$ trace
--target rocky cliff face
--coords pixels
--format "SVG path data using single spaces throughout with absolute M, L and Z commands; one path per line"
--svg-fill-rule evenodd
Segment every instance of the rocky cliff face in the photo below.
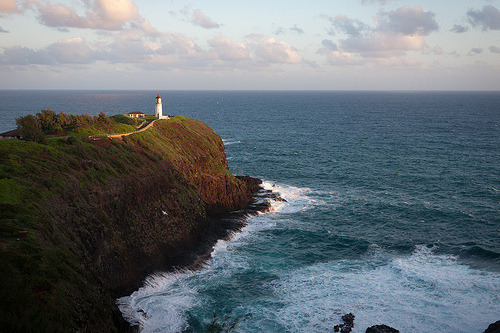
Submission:
M 251 202 L 254 186 L 233 176 L 229 171 L 221 138 L 200 121 L 181 117 L 168 120 L 157 121 L 153 129 L 118 139 L 85 140 L 70 138 L 49 140 L 47 145 L 18 141 L 0 142 L 0 162 L 1 258 L 6 272 L 1 279 L 2 318 L 0 322 L 0 331 L 73 331 L 100 331 L 121 330 L 127 327 L 114 304 L 114 299 L 135 290 L 146 275 L 155 271 L 193 263 L 199 254 L 206 252 L 212 242 L 232 227 L 217 216 L 243 208 Z

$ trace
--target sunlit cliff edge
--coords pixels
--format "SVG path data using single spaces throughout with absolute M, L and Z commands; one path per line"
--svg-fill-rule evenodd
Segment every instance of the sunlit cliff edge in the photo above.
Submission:
M 115 298 L 132 292 L 153 271 L 191 264 L 206 251 L 209 241 L 222 237 L 229 226 L 226 219 L 219 218 L 222 214 L 245 208 L 252 200 L 252 192 L 255 188 L 247 178 L 236 178 L 229 171 L 221 138 L 205 124 L 197 120 L 177 116 L 168 120 L 157 120 L 151 129 L 120 138 L 93 138 L 63 137 L 50 139 L 44 144 L 21 140 L 0 140 L 0 252 L 2 267 L 0 282 L 0 331 L 80 331 L 99 332 L 125 330 L 127 326 L 115 304 Z

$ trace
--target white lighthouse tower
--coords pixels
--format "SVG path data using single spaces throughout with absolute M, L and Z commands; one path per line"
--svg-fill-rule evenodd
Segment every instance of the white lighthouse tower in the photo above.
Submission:
M 155 114 L 156 118 L 161 119 L 163 118 L 162 113 L 162 107 L 161 98 L 158 93 L 158 96 L 156 98 L 156 112 Z

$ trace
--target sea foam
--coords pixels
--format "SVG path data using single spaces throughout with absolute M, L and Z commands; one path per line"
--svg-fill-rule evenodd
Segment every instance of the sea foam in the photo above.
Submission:
M 407 256 L 394 256 L 381 250 L 374 252 L 374 265 L 369 261 L 335 261 L 302 268 L 288 273 L 274 285 L 275 294 L 280 297 L 284 306 L 280 309 L 278 317 L 284 327 L 289 331 L 330 331 L 333 323 L 340 323 L 340 315 L 351 312 L 356 315 L 354 332 L 363 332 L 367 327 L 377 324 L 387 324 L 403 332 L 473 332 L 485 329 L 489 323 L 496 321 L 500 308 L 500 275 L 472 269 L 457 262 L 455 257 L 435 254 L 427 246 L 418 246 L 412 254 Z M 381 265 L 380 255 L 385 257 L 386 263 Z
M 209 322 L 214 311 L 230 314 L 233 318 L 241 316 L 237 328 L 242 332 L 278 331 L 299 332 L 331 332 L 334 325 L 340 323 L 342 314 L 350 312 L 356 314 L 354 332 L 364 332 L 368 326 L 386 324 L 405 332 L 472 332 L 484 330 L 490 323 L 496 321 L 500 308 L 500 274 L 472 269 L 451 255 L 436 254 L 436 248 L 418 244 L 411 254 L 395 253 L 372 244 L 364 256 L 358 259 L 331 260 L 294 268 L 281 266 L 280 259 L 271 260 L 272 253 L 265 253 L 261 242 L 275 232 L 284 228 L 302 213 L 324 204 L 320 196 L 310 188 L 301 188 L 264 181 L 263 188 L 279 194 L 285 201 L 274 201 L 271 212 L 250 217 L 246 226 L 227 240 L 219 240 L 214 247 L 210 261 L 200 270 L 193 272 L 180 272 L 150 276 L 143 287 L 128 297 L 119 300 L 120 308 L 129 322 L 141 325 L 144 332 L 178 332 L 191 329 L 197 331 Z M 261 262 L 263 255 L 268 262 Z
M 118 299 L 117 303 L 125 319 L 133 325 L 138 325 L 142 332 L 180 332 L 189 328 L 189 311 L 210 301 L 203 293 L 201 289 L 216 285 L 222 281 L 230 280 L 233 275 L 250 270 L 247 258 L 240 253 L 239 249 L 245 247 L 259 232 L 271 229 L 276 226 L 276 220 L 270 217 L 279 214 L 290 214 L 304 210 L 314 204 L 314 200 L 307 196 L 311 189 L 275 184 L 265 181 L 262 186 L 266 190 L 271 190 L 281 196 L 286 201 L 272 201 L 272 211 L 267 213 L 249 217 L 247 225 L 239 232 L 234 233 L 230 239 L 222 239 L 217 241 L 211 254 L 211 260 L 201 269 L 197 271 L 182 271 L 171 273 L 157 273 L 146 278 L 143 286 L 129 296 Z

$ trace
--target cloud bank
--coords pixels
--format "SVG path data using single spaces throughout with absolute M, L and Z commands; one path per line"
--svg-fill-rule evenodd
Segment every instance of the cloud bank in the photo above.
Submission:
M 468 21 L 473 27 L 480 27 L 484 30 L 500 30 L 500 11 L 495 7 L 491 5 L 486 5 L 488 6 L 484 6 L 482 10 L 475 10 L 471 9 L 466 13 Z
M 340 39 L 338 45 L 328 40 L 323 40 L 322 46 L 317 53 L 326 56 L 329 63 L 333 65 L 352 65 L 357 64 L 377 62 L 384 65 L 394 64 L 396 66 L 413 66 L 419 63 L 404 58 L 407 51 L 422 50 L 425 46 L 425 36 L 439 29 L 434 13 L 417 6 L 412 8 L 408 6 L 404 6 L 392 11 L 380 11 L 375 18 L 376 26 L 372 27 L 357 19 L 352 19 L 346 16 L 340 15 L 333 17 L 322 16 L 330 21 L 333 29 L 347 36 L 346 38 Z M 400 58 L 388 61 L 389 58 Z
M 107 43 L 90 44 L 81 37 L 74 37 L 60 40 L 40 50 L 17 46 L 4 48 L 0 56 L 0 65 L 53 65 L 88 64 L 95 63 L 99 61 L 112 64 L 135 64 L 145 69 L 189 69 L 210 70 L 224 68 L 229 69 L 244 68 L 249 69 L 253 67 L 260 68 L 275 65 L 300 63 L 302 59 L 297 50 L 285 42 L 271 37 L 252 40 L 246 43 L 234 41 L 227 37 L 219 36 L 209 40 L 206 47 L 197 44 L 194 39 L 182 34 L 172 33 L 164 33 L 159 36 L 145 38 L 141 30 L 130 30 L 121 32 L 111 41 Z
M 86 12 L 84 16 L 80 16 L 76 11 L 76 9 L 59 3 L 43 2 L 38 0 L 34 0 L 30 3 L 37 8 L 39 22 L 49 27 L 68 28 L 78 28 L 110 30 L 122 30 L 125 24 L 131 22 L 140 22 L 141 20 L 137 5 L 129 0 L 92 0 L 84 1 Z
M 33 78 L 42 73 L 72 73 L 78 78 L 85 70 L 93 71 L 98 78 L 102 69 L 113 75 L 119 71 L 147 76 L 162 75 L 164 70 L 180 77 L 210 75 L 237 77 L 269 78 L 284 75 L 311 75 L 310 84 L 317 84 L 315 78 L 349 69 L 344 73 L 395 73 L 405 71 L 423 73 L 432 69 L 458 73 L 469 63 L 484 64 L 483 71 L 490 73 L 498 73 L 499 44 L 494 42 L 500 28 L 500 14 L 496 6 L 490 5 L 475 8 L 462 4 L 461 16 L 443 18 L 446 13 L 441 6 L 436 6 L 436 12 L 417 6 L 401 6 L 394 0 L 362 0 L 355 2 L 360 11 L 340 12 L 336 6 L 328 6 L 331 12 L 313 13 L 306 17 L 300 13 L 294 17 L 286 17 L 260 12 L 267 21 L 255 16 L 255 22 L 243 21 L 235 27 L 228 26 L 238 14 L 247 19 L 240 6 L 227 5 L 228 11 L 234 6 L 231 18 L 223 11 L 217 11 L 217 17 L 210 17 L 209 7 L 193 7 L 171 2 L 145 6 L 139 10 L 140 2 L 132 0 L 0 0 L 0 18 L 5 19 L 0 26 L 0 33 L 6 42 L 0 46 L 0 70 L 14 78 L 20 73 L 32 73 Z M 33 34 L 25 37 L 14 18 L 22 16 L 25 23 L 31 20 L 31 32 L 43 25 L 43 31 L 51 31 L 32 44 Z M 159 14 L 160 7 L 169 16 L 165 19 Z M 148 12 L 157 28 L 145 18 Z

